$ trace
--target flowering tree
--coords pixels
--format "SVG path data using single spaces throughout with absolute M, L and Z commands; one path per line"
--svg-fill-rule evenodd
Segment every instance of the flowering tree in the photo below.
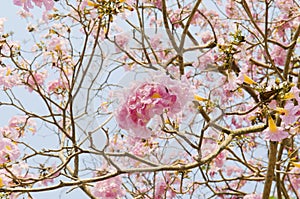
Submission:
M 0 186 L 1 198 L 34 197 L 34 193 L 58 190 L 67 187 L 69 191 L 80 190 L 89 198 L 270 198 L 300 198 L 300 163 L 298 159 L 300 102 L 300 36 L 300 3 L 295 0 L 196 0 L 110 0 L 13 0 L 14 5 L 20 6 L 19 18 L 28 22 L 28 26 L 23 28 L 31 37 L 24 42 L 17 41 L 12 32 L 4 27 L 10 20 L 0 18 L 0 84 L 1 88 L 0 109 L 5 118 L 0 129 Z

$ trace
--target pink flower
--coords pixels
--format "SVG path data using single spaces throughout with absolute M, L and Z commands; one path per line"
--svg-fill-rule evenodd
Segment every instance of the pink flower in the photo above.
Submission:
M 289 176 L 292 186 L 297 190 L 300 189 L 300 177 L 299 179 L 300 172 L 300 168 L 296 167 L 295 167 L 290 171 L 291 175 L 290 173 Z
M 299 106 L 300 108 L 299 104 L 298 106 L 296 106 L 292 103 L 294 102 L 288 101 L 284 108 L 282 112 L 283 112 L 283 115 L 281 116 L 282 120 L 284 123 L 284 124 L 288 126 L 288 125 L 292 125 L 293 123 L 297 121 L 297 116 L 299 116 Z
M 11 68 L 7 67 L 3 68 L 4 67 L 0 67 L 0 85 L 3 86 L 3 89 L 10 89 L 15 86 L 20 84 L 19 75 L 15 74 L 12 70 L 11 72 Z
M 190 91 L 191 90 L 186 82 L 177 80 L 172 80 L 166 76 L 156 75 L 154 81 L 147 81 L 140 84 L 137 84 L 132 87 L 131 90 L 124 93 L 125 98 L 124 101 L 119 108 L 116 113 L 116 119 L 120 127 L 126 130 L 130 130 L 134 132 L 137 137 L 147 137 L 148 132 L 147 127 L 148 122 L 156 115 L 166 113 L 170 116 L 180 112 L 185 105 L 189 100 L 192 95 Z
M 13 129 L 12 129 L 7 126 L 3 127 L 1 127 L 0 130 L 0 137 L 3 136 L 3 137 L 15 140 L 19 137 L 19 133 Z
M 120 34 L 115 37 L 115 41 L 116 43 L 119 47 L 116 48 L 116 51 L 119 52 L 120 52 L 120 49 L 118 48 L 124 49 L 128 43 L 129 41 L 130 36 L 125 34 Z
M 32 3 L 31 5 L 31 0 L 13 0 L 13 3 L 18 6 L 23 6 L 23 8 L 27 11 L 29 11 L 29 7 L 31 10 L 33 7 Z
M 119 176 L 111 178 L 110 178 L 106 180 L 97 182 L 95 186 L 92 191 L 94 195 L 95 196 L 99 198 L 112 199 L 120 198 L 124 196 L 125 195 L 125 191 L 122 188 L 122 178 Z
M 300 103 L 300 96 L 299 95 L 300 91 L 295 85 L 293 88 L 292 86 L 290 93 L 292 96 L 293 99 L 294 97 L 297 101 L 299 105 Z
M 155 186 L 155 194 L 154 199 L 160 199 L 167 198 L 171 199 L 175 197 L 176 195 L 176 193 L 172 191 L 172 190 L 168 188 L 168 186 L 165 181 L 166 180 L 159 179 Z
M 23 135 L 25 130 L 28 130 L 32 132 L 33 133 L 35 133 L 36 129 L 36 123 L 32 120 L 27 118 L 29 117 L 25 116 L 13 116 L 9 122 L 9 128 L 14 131 L 17 131 L 19 136 Z
M 275 65 L 276 64 L 282 66 L 285 64 L 286 54 L 287 53 L 286 50 L 285 50 L 279 46 L 275 45 L 273 48 L 273 49 L 271 53 L 272 58 L 274 58 Z
M 35 4 L 37 6 L 41 8 L 43 4 L 45 6 L 46 10 L 50 10 L 52 9 L 54 5 L 54 1 L 52 0 L 32 0 Z
M 16 144 L 11 141 L 10 139 L 6 138 L 0 138 L 0 164 L 8 163 L 9 162 L 14 161 L 20 156 L 20 152 L 19 149 Z
M 227 157 L 227 153 L 226 151 L 222 151 L 221 153 L 217 155 L 217 156 L 214 160 L 215 166 L 219 168 L 222 168 L 225 162 Z
M 289 136 L 288 132 L 284 131 L 285 130 L 280 127 L 277 127 L 272 117 L 268 117 L 268 128 L 266 128 L 263 132 L 264 136 L 265 135 L 264 139 L 266 140 L 273 141 L 281 141 L 283 139 L 288 137 Z
M 56 38 L 52 38 L 48 44 L 48 46 L 47 50 L 50 51 L 55 51 L 61 53 L 66 51 L 66 42 L 63 38 L 55 37 Z
M 213 36 L 211 32 L 207 30 L 208 31 L 206 31 L 201 34 L 201 38 L 203 43 L 206 43 L 212 39 L 213 39 Z
M 208 52 L 198 57 L 198 61 L 194 62 L 193 65 L 195 67 L 201 69 L 199 70 L 203 70 L 209 68 L 209 66 L 213 64 L 214 60 L 214 58 L 211 52 Z
M 226 5 L 226 9 L 225 10 L 228 17 L 234 17 L 238 12 L 236 8 L 238 6 L 236 6 L 234 1 L 230 0 L 231 1 L 227 1 Z
M 54 179 L 60 175 L 60 172 L 55 172 L 52 176 L 41 181 L 41 184 L 45 186 L 48 186 L 46 185 L 50 184 L 54 183 Z M 46 173 L 42 174 L 41 172 L 40 176 L 41 175 L 40 177 L 42 178 L 49 174 L 53 173 L 56 169 L 57 168 L 55 164 L 54 163 L 51 167 L 47 167 L 47 169 Z
M 229 177 L 230 176 L 234 173 L 242 174 L 244 170 L 240 167 L 231 165 L 229 165 L 225 167 L 226 171 L 226 173 Z
M 52 92 L 56 94 L 61 94 L 68 90 L 69 90 L 68 85 L 68 83 L 66 82 L 64 82 L 64 80 L 60 78 L 61 79 L 57 79 L 52 81 L 48 83 L 48 91 L 51 92 Z
M 227 78 L 227 82 L 224 86 L 224 89 L 229 91 L 233 91 L 238 88 L 238 84 L 236 83 L 239 83 L 236 75 L 234 74 L 236 73 L 231 72 L 229 74 L 228 72 Z
M 44 72 L 40 72 L 36 71 L 38 72 L 33 72 L 30 74 L 28 74 L 27 78 L 24 80 L 27 82 L 28 86 L 28 89 L 31 93 L 33 90 L 33 89 L 37 88 L 37 85 L 40 86 L 43 84 L 47 76 L 47 72 L 46 71 Z
M 29 12 L 30 11 L 28 10 L 33 8 L 32 2 L 30 1 L 32 1 L 36 4 L 35 5 L 41 8 L 43 4 L 45 6 L 46 10 L 50 10 L 52 9 L 54 5 L 54 1 L 53 0 L 13 0 L 13 3 L 18 6 L 23 6 L 24 9 Z
M 295 6 L 293 2 L 293 0 L 276 0 L 275 3 L 278 8 L 283 12 L 289 12 L 291 8 L 293 8 Z

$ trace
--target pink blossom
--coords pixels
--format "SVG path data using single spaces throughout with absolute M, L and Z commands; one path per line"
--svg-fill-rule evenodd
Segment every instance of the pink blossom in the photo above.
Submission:
M 209 65 L 213 64 L 214 60 L 214 58 L 211 52 L 208 52 L 198 57 L 198 61 L 194 62 L 193 65 L 195 67 L 201 69 L 199 70 L 203 70 L 209 67 Z
M 226 171 L 226 173 L 229 177 L 230 176 L 234 173 L 242 174 L 243 173 L 243 169 L 241 167 L 230 165 L 229 165 L 225 167 Z
M 150 38 L 150 43 L 153 49 L 158 49 L 156 48 L 161 47 L 162 41 L 161 42 L 162 36 L 161 34 L 155 34 L 154 36 Z
M 60 172 L 55 172 L 52 176 L 41 181 L 41 184 L 45 186 L 47 186 L 50 182 L 50 184 L 54 183 L 54 179 L 60 175 Z M 54 172 L 56 169 L 57 168 L 56 165 L 52 165 L 51 167 L 47 167 L 47 173 L 44 174 L 47 175 Z M 39 176 L 43 178 L 44 177 L 46 176 Z
M 219 168 L 222 168 L 225 162 L 227 157 L 227 153 L 226 151 L 222 151 L 222 152 L 218 154 L 216 158 L 214 160 L 215 166 Z
M 19 136 L 23 135 L 23 132 L 26 130 L 28 130 L 32 132 L 33 133 L 35 133 L 36 129 L 36 124 L 32 119 L 28 119 L 28 117 L 26 116 L 13 116 L 9 122 L 9 127 L 12 131 L 13 130 L 17 131 Z
M 18 6 L 23 6 L 23 8 L 27 11 L 29 11 L 29 7 L 31 10 L 33 7 L 32 2 L 31 4 L 31 0 L 13 0 L 13 3 Z
M 12 164 L 11 167 L 4 169 L 0 169 L 0 177 L 4 186 L 9 186 L 16 185 L 17 182 L 14 180 L 15 178 L 22 179 L 26 177 L 34 177 L 33 175 L 28 173 L 28 165 L 24 162 L 20 162 L 17 164 Z M 16 197 L 10 196 L 10 199 L 14 198 L 18 198 Z M 13 177 L 12 175 L 13 173 Z M 10 171 L 7 171 L 8 170 Z
M 15 86 L 20 84 L 19 75 L 14 73 L 11 69 L 10 67 L 0 67 L 0 85 L 3 86 L 3 89 L 10 89 Z
M 284 42 L 285 40 L 285 33 L 286 33 L 288 29 L 292 27 L 292 23 L 289 19 L 290 15 L 289 17 L 290 14 L 284 13 L 286 14 L 281 14 L 279 17 L 278 22 L 276 24 L 278 36 L 283 39 Z
M 19 137 L 19 133 L 13 129 L 12 129 L 7 126 L 3 127 L 0 127 L 0 134 L 1 132 L 0 137 L 2 137 L 3 135 L 3 137 L 15 140 Z
M 292 87 L 290 92 L 292 95 L 292 97 L 296 99 L 299 105 L 300 103 L 300 95 L 299 97 L 300 90 L 295 86 L 293 87 Z
M 206 31 L 202 33 L 201 34 L 201 38 L 203 43 L 206 43 L 212 39 L 213 39 L 213 36 L 211 32 L 207 30 L 208 31 Z
M 282 11 L 285 12 L 289 12 L 291 8 L 295 6 L 293 2 L 293 0 L 276 0 L 275 3 L 278 8 Z
M 28 89 L 31 93 L 33 90 L 33 89 L 37 88 L 37 84 L 39 86 L 43 84 L 47 76 L 47 72 L 46 71 L 42 72 L 38 72 L 38 71 L 36 72 L 32 72 L 30 75 L 29 73 L 26 80 L 29 87 L 28 88 Z
M 182 9 L 178 9 L 174 11 L 172 12 L 174 13 L 170 14 L 170 20 L 173 25 L 175 28 L 179 28 L 180 26 L 180 22 L 183 14 L 182 13 Z
M 16 144 L 11 141 L 10 139 L 6 138 L 0 138 L 0 164 L 4 164 L 8 162 L 14 161 L 20 156 L 20 152 L 19 149 Z
M 283 110 L 283 115 L 281 116 L 282 120 L 284 123 L 284 124 L 288 126 L 288 125 L 292 125 L 293 123 L 297 121 L 297 116 L 299 116 L 299 115 L 298 111 L 299 113 L 300 106 L 295 106 L 293 102 L 292 101 L 288 101 L 285 106 Z
M 300 189 L 300 177 L 299 179 L 300 172 L 300 168 L 296 167 L 295 167 L 290 171 L 291 175 L 290 173 L 289 176 L 292 186 L 297 190 Z
M 120 34 L 115 37 L 115 41 L 118 46 L 116 50 L 117 50 L 118 53 L 120 50 L 119 48 L 124 49 L 127 44 L 128 44 L 130 36 L 125 34 Z
M 23 6 L 24 9 L 29 12 L 30 11 L 28 10 L 33 8 L 32 2 L 30 1 L 33 1 L 35 5 L 41 8 L 43 4 L 45 6 L 46 10 L 50 10 L 52 9 L 54 5 L 54 1 L 52 0 L 13 0 L 13 3 L 18 6 Z
M 287 53 L 286 50 L 285 50 L 279 46 L 275 45 L 273 48 L 272 52 L 271 50 L 271 55 L 274 60 L 275 64 L 279 65 L 281 66 L 285 64 L 286 54 Z
M 237 6 L 236 6 L 234 1 L 230 0 L 228 2 L 227 0 L 226 6 L 226 10 L 225 10 L 228 17 L 233 17 L 238 13 L 236 9 Z
M 236 83 L 239 83 L 236 75 L 234 74 L 236 73 L 230 72 L 229 72 L 227 76 L 227 82 L 224 86 L 224 89 L 229 91 L 233 91 L 237 89 L 238 88 L 238 84 Z
M 63 93 L 63 92 L 68 90 L 68 84 L 67 82 L 63 82 L 63 79 L 58 79 L 54 80 L 48 83 L 48 91 L 57 94 Z
M 145 137 L 149 136 L 147 128 L 148 123 L 155 115 L 159 115 L 166 112 L 167 114 L 171 116 L 181 111 L 182 109 L 192 96 L 190 89 L 186 81 L 172 80 L 166 76 L 156 75 L 154 81 L 147 81 L 140 84 L 136 83 L 131 89 L 124 94 L 125 98 L 124 101 L 118 109 L 116 113 L 116 119 L 120 127 L 126 130 L 131 130 L 139 137 Z
M 166 198 L 171 199 L 175 197 L 176 195 L 176 193 L 169 189 L 167 184 L 166 184 L 165 180 L 159 179 L 155 186 L 155 194 L 154 199 L 162 199 Z
M 274 121 L 270 116 L 268 119 L 268 127 L 263 131 L 264 137 L 265 140 L 274 141 L 281 141 L 283 139 L 288 137 L 289 135 L 289 133 L 285 131 L 282 127 L 277 127 Z
M 50 10 L 52 9 L 54 5 L 54 1 L 52 0 L 32 0 L 35 4 L 37 6 L 41 8 L 43 4 L 45 6 L 46 10 Z
M 274 109 L 276 109 L 277 105 L 277 104 L 276 100 L 272 100 L 269 104 L 269 108 Z
M 53 38 L 52 38 L 48 44 L 48 46 L 47 50 L 50 51 L 55 51 L 61 53 L 61 52 L 65 52 L 66 50 L 66 41 L 64 39 L 57 37 Z
M 218 140 L 218 136 L 216 132 L 210 131 L 209 134 L 209 138 L 205 138 L 203 141 L 203 143 L 201 148 L 201 152 L 203 157 L 208 156 L 213 151 L 217 149 L 218 148 L 218 144 L 216 140 Z M 222 151 L 213 161 L 214 169 L 223 167 L 223 166 L 225 162 L 227 157 L 227 153 L 226 151 Z
M 124 196 L 125 195 L 125 191 L 122 188 L 122 179 L 120 176 L 116 176 L 116 177 L 111 178 L 101 181 L 97 182 L 94 187 L 92 191 L 94 195 L 95 196 L 99 198 L 112 199 L 120 198 Z

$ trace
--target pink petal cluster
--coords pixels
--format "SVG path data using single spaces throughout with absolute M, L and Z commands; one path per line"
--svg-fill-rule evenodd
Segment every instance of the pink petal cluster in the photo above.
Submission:
M 15 72 L 10 70 L 12 69 L 8 67 L 0 67 L 0 86 L 3 86 L 3 89 L 10 89 L 15 86 L 19 85 L 21 83 L 19 78 L 20 78 L 18 74 L 14 73 Z
M 117 177 L 110 178 L 106 180 L 97 182 L 93 189 L 93 195 L 97 197 L 98 198 L 112 199 L 121 198 L 124 196 L 125 196 L 125 192 L 122 188 L 122 178 L 119 176 L 115 176 Z
M 275 64 L 282 66 L 285 64 L 285 60 L 286 56 L 287 53 L 285 49 L 284 49 L 279 46 L 275 45 L 271 53 L 271 55 L 274 59 Z
M 300 111 L 299 107 L 300 107 L 299 105 L 295 106 L 292 101 L 288 101 L 284 108 L 284 113 L 281 117 L 283 122 L 286 126 L 292 125 L 296 122 L 298 117 L 299 117 L 299 109 Z
M 48 90 L 49 92 L 53 92 L 55 94 L 59 94 L 63 93 L 68 90 L 69 90 L 69 87 L 68 82 L 64 81 L 66 79 L 59 78 L 61 79 L 57 79 L 52 81 L 48 83 Z
M 2 165 L 9 162 L 14 161 L 20 156 L 20 152 L 19 149 L 16 144 L 12 142 L 13 141 L 7 138 L 2 138 L 4 137 L 0 138 L 0 165 Z
M 26 81 L 29 87 L 28 88 L 28 89 L 31 93 L 33 90 L 33 89 L 37 88 L 37 84 L 39 86 L 43 85 L 45 80 L 47 77 L 47 71 L 41 72 L 40 72 L 36 71 L 38 72 L 33 72 L 27 75 L 29 76 L 25 77 L 25 81 Z
M 157 183 L 156 181 L 155 190 L 155 194 L 154 199 L 160 199 L 167 198 L 171 199 L 176 197 L 176 193 L 171 189 L 170 189 L 168 184 L 163 179 L 159 179 Z
M 146 127 L 148 123 L 155 115 L 159 115 L 163 113 L 167 113 L 170 116 L 180 112 L 192 95 L 189 86 L 187 82 L 176 80 L 172 80 L 167 76 L 164 77 L 160 76 L 151 81 L 147 81 L 140 84 L 135 84 L 128 93 L 124 93 L 125 97 L 124 101 L 119 108 L 116 113 L 116 119 L 120 127 L 126 130 L 131 130 L 138 137 L 149 137 L 148 131 Z
M 300 189 L 300 180 L 299 176 L 300 172 L 300 168 L 296 167 L 295 167 L 289 172 L 292 174 L 289 174 L 290 181 L 292 185 L 296 190 Z
M 27 163 L 23 162 L 19 162 L 18 164 L 12 164 L 11 167 L 4 169 L 0 169 L 0 179 L 1 179 L 4 186 L 10 187 L 14 185 L 19 182 L 17 182 L 14 180 L 15 178 L 19 179 L 34 177 L 33 175 L 28 173 L 28 167 Z M 12 199 L 19 198 L 11 193 L 9 198 Z
M 26 116 L 13 116 L 9 122 L 9 128 L 13 131 L 23 131 L 28 130 L 34 133 L 35 133 L 36 129 L 36 124 L 32 119 L 28 119 L 28 117 Z M 19 133 L 19 137 L 21 135 L 23 135 Z
M 36 124 L 33 120 L 29 119 L 25 116 L 13 116 L 9 122 L 9 124 L 8 126 L 0 127 L 0 139 L 5 138 L 16 141 L 17 140 L 21 137 L 23 136 L 25 131 L 30 131 L 33 133 L 35 133 L 36 129 Z
M 217 141 L 218 136 L 216 132 L 210 131 L 209 134 L 210 137 L 209 138 L 205 138 L 203 139 L 203 143 L 201 149 L 202 157 L 205 157 L 209 155 L 219 147 Z M 216 158 L 213 160 L 212 165 L 212 171 L 216 169 L 221 168 L 223 167 L 226 161 L 228 153 L 227 151 L 222 151 L 222 152 L 218 154 Z
M 41 8 L 43 4 L 45 6 L 46 10 L 50 10 L 52 9 L 54 5 L 54 1 L 52 0 L 13 0 L 13 3 L 18 6 L 23 6 L 24 9 L 29 12 L 30 11 L 28 10 L 33 8 L 32 2 L 37 6 Z
M 268 141 L 275 141 L 279 142 L 288 137 L 289 135 L 290 134 L 281 127 L 277 127 L 274 121 L 270 116 L 268 119 L 268 127 L 262 132 L 264 135 L 265 136 L 264 139 Z

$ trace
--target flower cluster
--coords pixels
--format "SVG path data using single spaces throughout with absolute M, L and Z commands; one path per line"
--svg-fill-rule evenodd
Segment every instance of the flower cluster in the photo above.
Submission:
M 145 137 L 149 136 L 147 128 L 147 125 L 152 118 L 156 115 L 160 115 L 166 112 L 170 116 L 180 112 L 187 102 L 192 95 L 189 87 L 186 81 L 172 80 L 167 76 L 163 76 L 159 75 L 154 77 L 153 81 L 148 81 L 141 83 L 137 83 L 126 93 L 124 93 L 125 97 L 124 101 L 119 108 L 116 113 L 116 119 L 120 127 L 126 130 L 131 130 L 138 137 Z
M 15 116 L 11 118 L 11 119 L 8 126 L 2 127 L 0 129 L 0 165 L 6 164 L 6 163 L 14 161 L 20 156 L 20 151 L 16 142 L 19 138 L 23 136 L 25 131 L 30 131 L 34 133 L 36 129 L 36 125 L 34 121 L 31 120 L 25 116 Z
M 125 195 L 125 191 L 122 188 L 122 178 L 119 176 L 115 176 L 117 177 L 110 178 L 106 180 L 97 182 L 93 190 L 94 197 L 95 196 L 101 198 L 112 199 L 119 198 L 117 197 L 122 197 Z
M 4 90 L 13 88 L 15 86 L 20 85 L 21 82 L 20 79 L 19 75 L 14 71 L 12 71 L 10 67 L 1 67 L 0 70 L 0 83 L 1 89 L 3 89 Z
M 24 10 L 26 10 L 28 13 L 30 8 L 31 10 L 33 7 L 32 2 L 37 6 L 41 8 L 43 4 L 45 6 L 46 10 L 50 10 L 52 9 L 54 5 L 54 1 L 52 0 L 13 0 L 13 3 L 18 6 L 23 6 Z

